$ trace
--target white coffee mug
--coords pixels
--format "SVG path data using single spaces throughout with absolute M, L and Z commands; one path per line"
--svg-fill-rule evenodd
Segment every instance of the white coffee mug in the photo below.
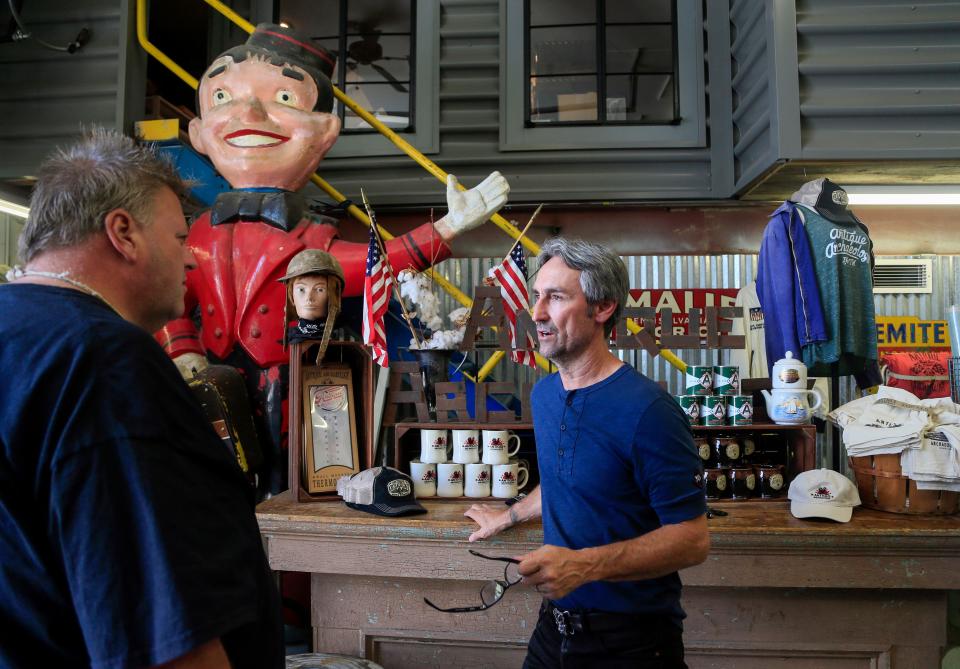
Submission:
M 437 495 L 440 497 L 462 497 L 464 493 L 464 465 L 457 463 L 439 463 L 437 466 Z
M 420 431 L 421 443 L 420 461 L 427 463 L 443 463 L 449 460 L 450 453 L 448 431 L 435 429 L 423 429 Z
M 478 430 L 461 430 L 453 429 L 452 434 L 453 454 L 452 458 L 454 462 L 464 464 L 480 462 L 480 453 L 479 434 Z
M 519 436 L 507 430 L 482 430 L 483 442 L 482 461 L 483 463 L 495 465 L 500 464 L 506 464 L 509 460 L 510 456 L 516 455 L 520 447 L 520 440 Z M 515 448 L 510 450 L 510 443 L 516 441 Z
M 487 497 L 491 496 L 491 465 L 480 463 L 473 463 L 465 465 L 466 472 L 464 484 L 464 493 L 466 497 L 476 498 Z
M 506 464 L 501 464 L 493 465 L 492 470 L 492 496 L 499 498 L 509 498 L 517 496 L 518 492 L 527 484 L 529 476 L 528 468 L 514 462 Z
M 425 463 L 419 460 L 412 460 L 410 463 L 410 473 L 413 481 L 415 497 L 419 498 L 436 496 L 437 492 L 437 465 L 434 463 Z

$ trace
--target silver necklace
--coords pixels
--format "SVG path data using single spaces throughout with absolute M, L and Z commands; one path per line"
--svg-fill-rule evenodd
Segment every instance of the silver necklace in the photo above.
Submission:
M 65 271 L 58 273 L 35 270 L 29 270 L 18 267 L 14 267 L 13 272 L 14 280 L 23 277 L 40 277 L 60 281 L 68 284 L 87 294 L 100 300 L 120 316 L 119 310 L 107 300 L 104 296 L 94 289 L 86 284 L 69 276 L 69 272 Z

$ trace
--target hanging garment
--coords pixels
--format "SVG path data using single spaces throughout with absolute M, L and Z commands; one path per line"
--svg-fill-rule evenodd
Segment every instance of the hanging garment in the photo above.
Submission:
M 731 334 L 736 335 L 745 335 L 745 347 L 741 349 L 735 349 L 731 351 L 730 364 L 739 366 L 741 378 L 766 378 L 768 374 L 766 351 L 764 313 L 757 295 L 756 281 L 753 281 L 741 288 L 736 298 L 735 307 L 742 309 L 742 319 L 734 321 Z
M 805 205 L 798 205 L 797 210 L 804 224 L 814 265 L 828 336 L 826 340 L 806 343 L 803 348 L 803 360 L 810 370 L 811 375 L 829 375 L 832 363 L 837 363 L 836 373 L 841 376 L 860 373 L 871 363 L 875 366 L 878 359 L 872 276 L 873 255 L 872 244 L 866 227 L 859 223 L 844 224 L 831 221 Z
M 772 363 L 785 357 L 786 351 L 800 352 L 806 345 L 828 339 L 815 268 L 808 238 L 796 205 L 791 202 L 786 202 L 773 212 L 764 233 L 759 256 L 756 286 L 757 295 L 764 314 L 764 335 L 768 375 L 772 373 Z

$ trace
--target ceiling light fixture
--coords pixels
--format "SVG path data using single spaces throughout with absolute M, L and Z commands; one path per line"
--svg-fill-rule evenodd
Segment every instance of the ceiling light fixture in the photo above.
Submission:
M 26 219 L 28 215 L 29 211 L 28 207 L 5 200 L 0 199 L 0 211 L 15 216 Z
M 848 194 L 849 205 L 886 205 L 941 206 L 960 205 L 960 186 L 851 186 L 844 188 Z

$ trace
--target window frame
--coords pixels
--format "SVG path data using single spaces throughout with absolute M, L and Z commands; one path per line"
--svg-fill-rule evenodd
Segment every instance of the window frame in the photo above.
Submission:
M 394 131 L 424 154 L 440 152 L 440 146 L 440 7 L 432 0 L 416 0 L 413 9 L 415 13 L 412 38 L 414 46 L 412 55 L 414 62 L 410 72 L 411 78 L 411 114 L 414 120 L 412 131 Z M 341 134 L 326 158 L 357 158 L 365 156 L 400 156 L 406 154 L 378 132 L 373 133 Z
M 414 122 L 412 131 L 394 131 L 403 139 L 424 154 L 434 154 L 439 152 L 440 143 L 439 138 L 439 6 L 434 0 L 415 0 L 413 10 L 415 14 L 411 39 L 415 42 L 412 55 L 414 62 L 411 71 L 411 99 Z M 327 155 L 326 159 L 378 156 L 407 155 L 376 130 L 354 134 L 341 134 Z
M 706 108 L 704 82 L 703 16 L 699 0 L 676 0 L 676 44 L 678 120 L 659 124 L 633 124 L 620 122 L 602 125 L 583 122 L 573 125 L 527 124 L 528 109 L 527 90 L 529 75 L 527 67 L 528 38 L 526 22 L 527 2 L 523 0 L 501 0 L 501 25 L 505 27 L 501 48 L 500 85 L 502 92 L 500 106 L 500 149 L 504 151 L 617 148 L 706 147 Z

